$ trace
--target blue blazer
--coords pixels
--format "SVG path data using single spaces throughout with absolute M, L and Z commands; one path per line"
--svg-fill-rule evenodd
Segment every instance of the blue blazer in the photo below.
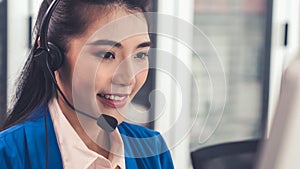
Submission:
M 54 130 L 49 111 L 44 105 L 33 112 L 31 116 L 24 122 L 16 125 L 5 130 L 0 133 L 0 169 L 41 169 L 46 168 L 46 136 L 44 118 L 43 113 L 44 109 L 47 109 L 47 113 L 46 117 L 48 129 L 48 163 L 49 169 L 63 169 L 62 161 Z M 124 143 L 126 169 L 174 169 L 170 153 L 163 139 L 159 133 L 143 127 L 123 122 L 118 127 Z

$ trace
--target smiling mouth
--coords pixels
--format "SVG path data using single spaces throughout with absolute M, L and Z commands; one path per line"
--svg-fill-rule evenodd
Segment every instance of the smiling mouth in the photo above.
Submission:
M 120 108 L 125 106 L 127 102 L 128 98 L 129 95 L 127 94 L 97 94 L 98 97 L 100 101 L 104 106 L 112 108 Z

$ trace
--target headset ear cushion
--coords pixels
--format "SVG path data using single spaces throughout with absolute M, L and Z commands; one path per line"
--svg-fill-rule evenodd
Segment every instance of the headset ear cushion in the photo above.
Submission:
M 48 62 L 51 70 L 54 71 L 58 69 L 63 65 L 64 61 L 64 57 L 61 51 L 57 46 L 50 42 L 48 42 L 49 53 L 50 57 L 48 58 Z

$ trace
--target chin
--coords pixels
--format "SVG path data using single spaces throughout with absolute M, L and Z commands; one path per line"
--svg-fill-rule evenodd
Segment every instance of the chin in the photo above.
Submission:
M 100 103 L 98 102 L 99 109 L 101 114 L 105 114 L 113 117 L 118 121 L 118 124 L 122 123 L 124 120 L 125 114 L 128 109 L 128 103 L 124 106 L 120 108 L 115 108 L 107 107 L 102 105 L 100 101 Z

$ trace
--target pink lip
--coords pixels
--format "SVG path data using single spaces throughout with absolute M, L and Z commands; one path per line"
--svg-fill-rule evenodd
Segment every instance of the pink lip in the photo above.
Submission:
M 113 100 L 107 99 L 98 95 L 97 96 L 98 98 L 101 103 L 106 106 L 112 108 L 121 108 L 125 106 L 127 102 L 127 98 L 129 97 L 126 97 L 126 98 L 122 100 L 118 100 L 117 102 L 117 100 Z M 126 96 L 128 96 L 127 94 Z

